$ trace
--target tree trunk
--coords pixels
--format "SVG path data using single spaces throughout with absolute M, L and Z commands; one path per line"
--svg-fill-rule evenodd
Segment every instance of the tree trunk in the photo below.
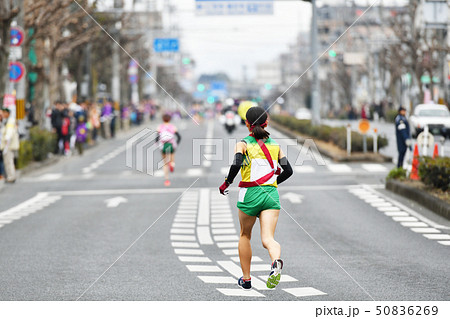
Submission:
M 2 39 L 2 43 L 0 46 L 0 96 L 6 93 L 7 85 L 9 81 L 8 70 L 8 64 L 9 48 L 10 50 L 9 43 L 9 36 L 11 19 L 9 19 L 0 21 L 0 27 L 1 31 L 0 38 Z

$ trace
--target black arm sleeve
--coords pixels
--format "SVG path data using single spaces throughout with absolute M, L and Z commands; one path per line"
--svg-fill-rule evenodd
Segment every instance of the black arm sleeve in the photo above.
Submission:
M 230 168 L 229 173 L 227 177 L 227 180 L 230 184 L 233 183 L 234 179 L 239 172 L 240 169 L 243 162 L 243 157 L 244 157 L 242 153 L 236 153 L 235 156 L 233 163 Z
M 288 179 L 293 173 L 292 167 L 287 159 L 287 157 L 283 157 L 285 158 L 280 159 L 280 166 L 281 166 L 283 170 L 281 173 L 277 178 L 277 184 L 280 184 Z
M 177 139 L 177 143 L 178 145 L 181 140 L 181 134 L 180 136 L 179 132 L 175 132 L 175 134 Z

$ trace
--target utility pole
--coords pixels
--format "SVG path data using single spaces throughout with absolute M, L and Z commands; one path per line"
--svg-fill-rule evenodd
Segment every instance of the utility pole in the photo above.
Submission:
M 120 107 L 121 96 L 120 79 L 120 58 L 119 45 L 115 42 L 119 42 L 120 31 L 121 27 L 121 23 L 120 21 L 115 24 L 113 35 L 114 34 L 115 41 L 111 42 L 112 48 L 112 72 L 111 91 L 113 102 L 114 109 L 117 111 Z M 114 8 L 121 9 L 123 8 L 123 1 L 119 0 L 114 0 Z
M 315 126 L 320 124 L 320 111 L 321 107 L 320 92 L 319 64 L 319 60 L 315 61 L 318 57 L 318 36 L 317 15 L 317 11 L 316 0 L 310 0 L 312 5 L 312 12 L 311 35 L 311 52 L 313 64 L 313 74 L 312 97 L 312 113 L 313 115 L 312 122 Z

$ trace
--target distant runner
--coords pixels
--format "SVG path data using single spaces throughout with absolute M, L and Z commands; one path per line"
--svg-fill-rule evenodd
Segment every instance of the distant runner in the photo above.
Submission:
M 243 276 L 238 281 L 238 285 L 244 289 L 251 289 L 251 278 L 250 274 L 252 251 L 250 242 L 252 229 L 258 216 L 260 220 L 262 245 L 268 250 L 272 262 L 271 270 L 266 284 L 268 288 L 275 288 L 280 281 L 283 262 L 280 258 L 281 254 L 280 244 L 273 239 L 280 209 L 280 203 L 277 185 L 288 179 L 293 173 L 292 167 L 277 143 L 269 137 L 269 133 L 264 129 L 268 122 L 268 116 L 262 107 L 251 107 L 246 114 L 246 124 L 251 134 L 236 145 L 236 152 L 233 164 L 225 181 L 219 189 L 220 193 L 224 195 L 228 194 L 228 188 L 240 170 L 243 179 L 239 184 L 240 189 L 238 203 L 240 225 L 241 229 L 238 249 Z M 283 171 L 277 167 L 279 163 Z
M 174 158 L 175 151 L 181 139 L 181 137 L 174 125 L 170 123 L 172 117 L 168 114 L 164 114 L 162 118 L 164 123 L 158 126 L 158 135 L 157 139 L 162 153 L 163 160 L 165 164 L 163 168 L 165 179 L 164 186 L 170 186 L 169 173 L 169 169 L 172 173 L 175 167 Z

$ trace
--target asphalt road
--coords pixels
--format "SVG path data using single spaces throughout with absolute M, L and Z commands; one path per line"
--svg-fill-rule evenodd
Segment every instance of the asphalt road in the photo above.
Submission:
M 56 164 L 21 177 L 16 184 L 6 186 L 0 194 L 0 300 L 306 300 L 449 300 L 450 256 L 450 222 L 383 189 L 384 177 L 393 164 L 375 164 L 365 163 L 335 164 L 300 145 L 292 147 L 293 141 L 268 128 L 287 153 L 291 163 L 296 163 L 294 176 L 279 188 L 283 204 L 275 238 L 280 242 L 285 265 L 281 282 L 275 291 L 264 287 L 270 264 L 269 256 L 260 243 L 258 223 L 255 227 L 252 240 L 254 259 L 252 273 L 253 291 L 242 291 L 235 283 L 241 275 L 237 251 L 239 228 L 236 207 L 238 186 L 232 185 L 229 197 L 220 196 L 217 189 L 222 182 L 231 156 L 228 149 L 248 133 L 242 126 L 232 136 L 228 136 L 218 122 L 205 122 L 197 125 L 189 121 L 177 122 L 183 139 L 176 157 L 177 164 L 170 188 L 164 187 L 160 170 L 147 174 L 126 166 L 126 141 L 144 128 L 143 126 L 86 151 L 85 155 L 62 159 Z M 195 148 L 207 153 L 224 149 L 223 155 L 196 157 Z M 206 137 L 213 139 L 215 146 L 202 146 Z M 132 159 L 136 160 L 139 147 L 135 147 Z M 148 128 L 154 129 L 157 123 L 148 123 Z

